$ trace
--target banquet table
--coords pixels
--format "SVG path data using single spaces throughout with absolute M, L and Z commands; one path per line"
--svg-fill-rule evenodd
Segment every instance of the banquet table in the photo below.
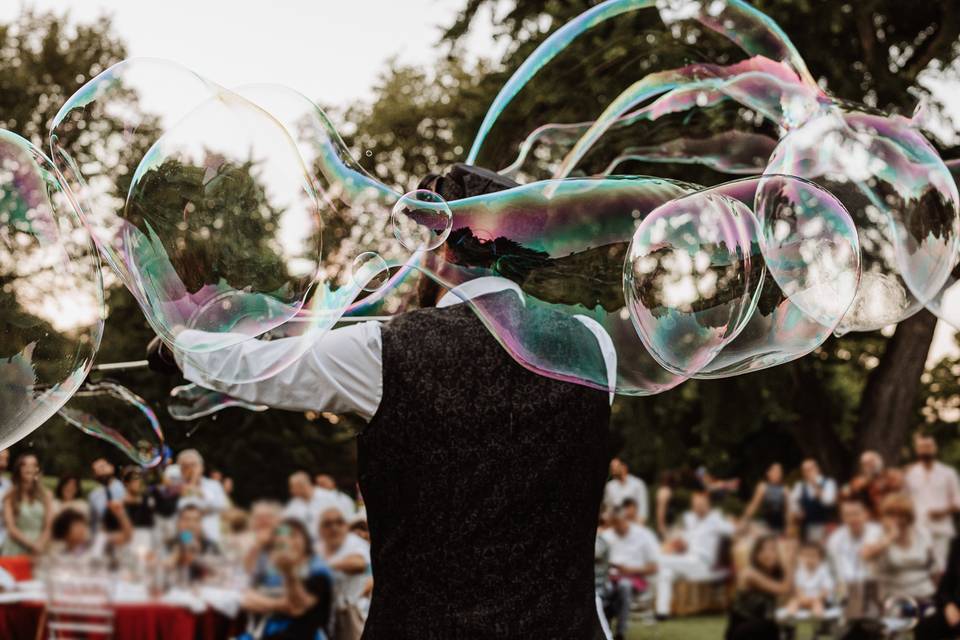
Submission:
M 113 639 L 118 640 L 216 640 L 231 638 L 242 629 L 239 618 L 232 618 L 211 608 L 207 608 L 200 612 L 190 608 L 160 601 L 115 604 L 114 632 Z M 7 640 L 33 640 L 46 637 L 46 633 L 38 628 L 42 622 L 46 603 L 29 595 L 19 598 L 4 594 L 9 597 L 0 598 L 0 638 Z

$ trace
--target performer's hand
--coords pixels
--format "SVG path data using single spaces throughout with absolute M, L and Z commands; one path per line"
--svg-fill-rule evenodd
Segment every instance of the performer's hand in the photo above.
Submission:
M 157 336 L 147 345 L 147 356 L 148 366 L 152 371 L 166 375 L 173 375 L 181 373 L 173 354 L 163 341 Z

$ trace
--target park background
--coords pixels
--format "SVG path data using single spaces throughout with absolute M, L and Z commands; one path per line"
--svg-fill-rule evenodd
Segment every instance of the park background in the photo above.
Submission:
M 192 67 L 191 51 L 205 52 L 198 71 L 216 73 L 214 61 L 252 55 L 238 48 L 244 37 L 254 38 L 253 52 L 278 46 L 291 63 L 221 65 L 237 77 L 213 77 L 222 83 L 271 80 L 292 85 L 326 107 L 362 166 L 402 192 L 414 188 L 421 177 L 462 160 L 494 95 L 524 59 L 555 29 L 594 3 L 583 0 L 422 0 L 391 9 L 369 29 L 364 26 L 365 1 L 324 9 L 329 3 L 284 2 L 275 17 L 258 26 L 256 13 L 275 11 L 265 4 L 233 14 L 224 2 L 203 3 L 202 20 L 192 21 L 190 5 L 177 0 L 164 20 L 151 22 L 151 14 L 90 2 L 72 13 L 63 2 L 25 2 L 0 9 L 0 124 L 45 148 L 48 125 L 62 103 L 84 82 L 129 55 L 166 55 L 125 37 L 154 25 L 153 40 L 176 50 L 178 61 Z M 832 338 L 807 358 L 762 372 L 714 381 L 692 380 L 671 391 L 645 398 L 618 397 L 612 412 L 618 450 L 634 472 L 654 486 L 660 471 L 706 467 L 714 476 L 739 478 L 750 488 L 772 460 L 794 470 L 804 456 L 816 458 L 831 477 L 848 478 L 860 450 L 876 449 L 893 465 L 905 459 L 910 432 L 923 425 L 940 441 L 944 461 L 960 465 L 960 353 L 953 331 L 924 310 L 893 328 Z M 960 16 L 950 1 L 864 0 L 855 4 L 825 0 L 758 0 L 752 3 L 775 19 L 790 36 L 816 78 L 834 95 L 909 116 L 921 99 L 940 114 L 945 125 L 934 141 L 946 159 L 960 156 L 955 129 L 960 131 Z M 165 412 L 167 393 L 179 381 L 144 370 L 110 374 L 145 398 L 157 411 L 172 450 L 193 446 L 203 451 L 209 466 L 235 479 L 235 499 L 242 505 L 254 497 L 285 495 L 288 472 L 301 468 L 332 473 L 341 485 L 352 486 L 355 458 L 353 436 L 361 423 L 347 416 L 233 409 L 189 423 L 175 422 Z M 514 139 L 543 123 L 537 110 L 546 107 L 553 116 L 581 113 L 600 96 L 613 97 L 629 75 L 628 64 L 603 65 L 604 56 L 623 56 L 615 47 L 643 46 L 628 19 L 593 30 L 573 46 L 585 72 L 572 85 L 570 75 L 543 78 L 536 104 L 527 95 L 506 121 Z M 87 463 L 101 453 L 123 462 L 121 453 L 54 418 L 15 447 L 15 452 L 30 448 L 40 456 L 46 474 L 87 473 Z M 127 290 L 108 277 L 108 321 L 98 362 L 139 360 L 153 335 Z M 633 163 L 620 167 L 623 173 L 661 174 L 711 185 L 730 178 L 701 167 Z M 297 19 L 299 6 L 315 24 L 293 36 L 275 27 Z M 336 35 L 345 11 L 355 17 Z

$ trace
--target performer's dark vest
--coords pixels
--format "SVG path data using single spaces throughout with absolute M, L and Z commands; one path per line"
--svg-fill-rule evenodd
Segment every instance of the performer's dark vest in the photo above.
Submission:
M 383 395 L 379 410 L 358 439 L 359 484 L 368 510 L 374 583 L 373 598 L 363 640 L 591 640 L 602 637 L 595 604 L 593 562 L 597 518 L 608 467 L 609 402 L 607 393 L 540 376 L 519 365 L 489 333 L 467 303 L 444 309 L 428 309 L 400 316 L 383 328 Z

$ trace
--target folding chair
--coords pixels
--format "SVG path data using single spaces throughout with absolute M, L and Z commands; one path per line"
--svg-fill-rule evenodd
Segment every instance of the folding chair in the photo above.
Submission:
M 106 574 L 92 571 L 90 567 L 72 564 L 52 567 L 47 578 L 48 603 L 47 608 L 47 618 L 48 640 L 111 640 L 114 633 L 114 610 L 112 604 L 112 588 L 110 580 Z

